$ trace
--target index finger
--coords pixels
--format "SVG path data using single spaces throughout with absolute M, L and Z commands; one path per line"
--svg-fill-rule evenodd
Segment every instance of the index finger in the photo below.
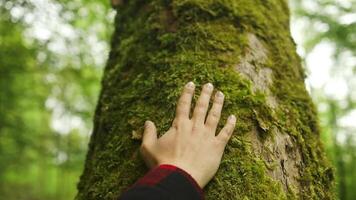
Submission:
M 186 84 L 180 97 L 178 101 L 177 107 L 176 110 L 176 117 L 177 119 L 182 118 L 189 118 L 189 114 L 190 112 L 192 99 L 195 89 L 195 84 L 192 82 L 190 82 Z

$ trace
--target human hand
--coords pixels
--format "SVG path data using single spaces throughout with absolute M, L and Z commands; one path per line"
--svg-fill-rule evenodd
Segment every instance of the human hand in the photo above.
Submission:
M 219 91 L 215 94 L 213 105 L 205 121 L 211 95 L 213 91 L 213 85 L 209 83 L 204 85 L 200 96 L 197 101 L 191 120 L 189 116 L 192 98 L 195 90 L 195 86 L 193 82 L 189 82 L 185 87 L 178 102 L 176 110 L 176 115 L 171 127 L 166 133 L 157 139 L 157 132 L 154 123 L 146 120 L 142 143 L 140 148 L 140 152 L 149 169 L 162 164 L 167 164 L 174 165 L 184 170 L 192 176 L 202 188 L 210 181 L 218 170 L 225 147 L 233 132 L 236 122 L 236 116 L 230 115 L 226 124 L 217 136 L 215 134 L 222 110 L 224 99 L 223 93 Z

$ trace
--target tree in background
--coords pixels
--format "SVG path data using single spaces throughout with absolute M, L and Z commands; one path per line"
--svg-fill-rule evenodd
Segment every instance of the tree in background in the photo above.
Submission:
M 217 175 L 206 187 L 206 199 L 333 199 L 332 189 L 333 173 L 325 159 L 319 136 L 320 132 L 314 108 L 304 85 L 305 76 L 289 32 L 289 15 L 286 0 L 259 1 L 185 0 L 167 1 L 151 0 L 153 1 L 117 1 L 117 12 L 110 56 L 104 74 L 101 93 L 94 120 L 94 129 L 91 139 L 84 172 L 78 186 L 79 192 L 76 199 L 115 199 L 127 187 L 147 171 L 138 154 L 139 141 L 144 121 L 150 119 L 156 122 L 158 130 L 162 133 L 170 126 L 176 101 L 181 88 L 187 81 L 194 81 L 198 86 L 209 81 L 226 95 L 223 118 L 229 113 L 235 113 L 239 121 L 236 130 L 227 148 Z
M 1 90 L 0 107 L 1 118 L 0 123 L 0 190 L 4 198 L 8 198 L 12 196 L 22 200 L 25 196 L 32 198 L 35 194 L 36 190 L 28 186 L 31 178 L 29 174 L 33 174 L 46 168 L 47 158 L 39 160 L 40 152 L 48 152 L 48 145 L 51 139 L 45 135 L 51 132 L 48 124 L 49 113 L 42 110 L 41 108 L 45 101 L 48 91 L 42 78 L 45 71 L 38 71 L 35 59 L 35 49 L 31 47 L 27 47 L 22 37 L 23 29 L 23 25 L 19 22 L 11 21 L 10 13 L 1 6 L 0 18 L 1 36 L 0 45 L 1 49 L 0 54 L 0 72 L 1 76 L 0 83 Z M 39 184 L 43 184 L 43 173 L 38 180 Z M 18 192 L 12 195 L 14 186 Z M 31 192 L 22 192 L 30 189 Z M 19 174 L 21 179 L 17 178 Z
M 0 137 L 0 188 L 1 198 L 10 200 L 47 199 L 62 200 L 73 199 L 76 192 L 76 184 L 82 170 L 88 139 L 93 109 L 97 98 L 101 73 L 100 60 L 104 60 L 105 55 L 107 31 L 111 28 L 106 28 L 105 23 L 109 23 L 107 2 L 102 1 L 90 2 L 82 0 L 77 0 L 59 3 L 55 1 L 10 0 L 0 0 Z M 99 56 L 91 46 L 95 46 L 95 50 L 101 52 Z M 82 17 L 76 18 L 74 13 L 78 13 Z
M 328 83 L 318 88 L 312 86 L 312 94 L 315 100 L 320 106 L 320 116 L 323 127 L 323 133 L 328 155 L 331 159 L 336 167 L 337 187 L 338 195 L 341 200 L 353 200 L 356 196 L 356 161 L 356 127 L 353 122 L 356 116 L 356 93 L 352 88 L 356 88 L 356 80 L 355 76 L 356 64 L 356 0 L 339 1 L 331 0 L 323 0 L 311 1 L 303 0 L 301 1 L 293 1 L 295 9 L 296 22 L 301 22 L 305 24 L 302 28 L 305 34 L 303 38 L 304 41 L 302 45 L 304 52 L 306 58 L 313 53 L 314 49 L 319 48 L 328 48 L 332 52 L 330 56 L 333 56 L 330 67 L 320 65 L 325 71 L 329 71 Z M 337 94 L 330 92 L 332 88 L 339 91 Z

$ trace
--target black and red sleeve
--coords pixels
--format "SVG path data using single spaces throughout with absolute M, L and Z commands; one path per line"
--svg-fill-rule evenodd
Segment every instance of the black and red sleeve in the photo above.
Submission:
M 141 178 L 123 193 L 119 199 L 120 200 L 204 200 L 204 196 L 203 191 L 197 183 L 190 174 L 183 170 L 175 166 L 171 165 L 164 164 L 156 167 L 149 171 L 145 176 Z

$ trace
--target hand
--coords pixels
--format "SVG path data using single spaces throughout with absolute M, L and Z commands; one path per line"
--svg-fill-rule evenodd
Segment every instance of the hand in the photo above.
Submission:
M 204 85 L 200 96 L 197 101 L 191 120 L 189 116 L 192 98 L 195 90 L 194 82 L 190 82 L 185 86 L 178 103 L 176 110 L 176 115 L 171 127 L 167 132 L 158 139 L 155 124 L 150 121 L 146 121 L 143 139 L 140 149 L 141 154 L 148 167 L 152 168 L 158 165 L 165 164 L 169 164 L 174 165 L 182 169 L 191 175 L 202 188 L 210 181 L 218 170 L 225 147 L 233 132 L 236 122 L 236 117 L 233 115 L 230 116 L 226 124 L 216 137 L 215 134 L 222 110 L 224 99 L 223 93 L 219 91 L 215 94 L 213 105 L 205 121 L 211 95 L 213 91 L 213 85 L 209 83 Z

